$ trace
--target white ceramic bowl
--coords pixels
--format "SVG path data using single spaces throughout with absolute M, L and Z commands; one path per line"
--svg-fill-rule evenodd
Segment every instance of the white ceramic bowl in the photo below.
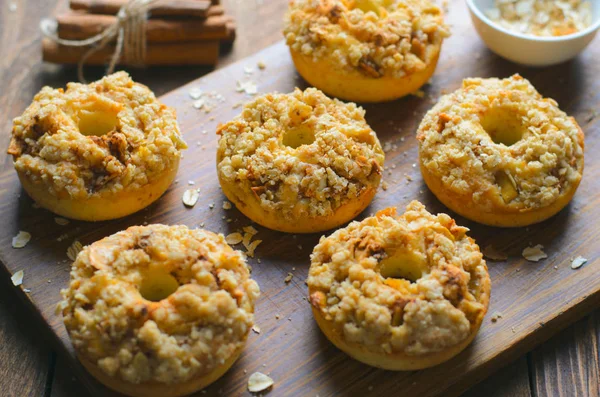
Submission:
M 541 37 L 514 32 L 506 29 L 493 22 L 485 15 L 485 11 L 493 7 L 496 0 L 466 0 L 475 28 L 482 39 L 491 50 L 502 57 L 514 62 L 530 66 L 547 66 L 560 63 L 573 58 L 586 48 L 588 44 L 592 41 L 600 27 L 600 0 L 591 0 L 593 12 L 593 21 L 591 26 L 584 30 L 571 35 L 555 37 Z

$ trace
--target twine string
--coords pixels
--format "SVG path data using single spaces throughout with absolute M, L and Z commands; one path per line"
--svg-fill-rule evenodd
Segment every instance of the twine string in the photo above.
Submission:
M 116 40 L 115 50 L 111 57 L 106 73 L 111 75 L 118 61 L 123 58 L 124 63 L 134 66 L 144 66 L 146 54 L 146 23 L 150 6 L 158 0 L 130 0 L 119 9 L 114 23 L 98 34 L 89 38 L 78 40 L 69 40 L 58 37 L 56 20 L 50 19 L 43 19 L 40 24 L 40 28 L 43 34 L 51 40 L 58 44 L 69 47 L 83 47 L 92 46 L 84 54 L 78 62 L 78 77 L 81 83 L 85 83 L 83 68 L 85 63 L 90 56 L 104 48 L 111 42 Z

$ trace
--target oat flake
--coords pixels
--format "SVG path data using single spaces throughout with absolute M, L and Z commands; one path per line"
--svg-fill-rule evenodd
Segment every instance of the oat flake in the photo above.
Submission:
M 256 372 L 249 376 L 248 383 L 248 390 L 253 393 L 256 393 L 264 391 L 270 388 L 274 383 L 273 379 L 266 375 L 260 372 Z
M 243 241 L 243 237 L 240 232 L 235 232 L 230 234 L 225 237 L 226 242 L 230 245 L 235 245 L 240 243 Z
M 573 269 L 577 269 L 581 267 L 589 261 L 585 258 L 581 256 L 579 256 L 572 260 L 571 264 L 571 268 Z
M 508 255 L 505 253 L 498 250 L 492 245 L 490 244 L 485 247 L 482 252 L 484 257 L 489 260 L 494 261 L 504 261 L 508 259 Z
M 24 272 L 23 270 L 19 270 L 11 276 L 11 280 L 14 286 L 19 286 L 22 284 L 24 276 Z
M 185 205 L 189 207 L 193 207 L 197 202 L 199 198 L 199 194 L 197 190 L 195 189 L 189 189 L 184 192 L 182 200 L 184 204 Z
M 55 217 L 54 220 L 56 224 L 63 226 L 67 225 L 71 222 L 68 219 L 60 217 Z
M 522 255 L 526 260 L 533 262 L 537 262 L 548 257 L 546 253 L 543 250 L 543 245 L 539 244 L 533 247 L 527 247 L 523 250 Z
M 75 240 L 67 250 L 67 256 L 71 261 L 75 261 L 76 260 L 77 256 L 83 249 L 83 245 L 77 240 Z
M 25 231 L 19 231 L 19 232 L 12 240 L 12 247 L 15 248 L 21 248 L 25 247 L 30 240 L 31 238 L 31 234 Z

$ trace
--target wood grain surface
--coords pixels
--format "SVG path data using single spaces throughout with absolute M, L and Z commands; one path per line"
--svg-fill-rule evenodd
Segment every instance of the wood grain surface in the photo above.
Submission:
M 446 42 L 440 66 L 423 99 L 411 97 L 389 104 L 367 107 L 367 118 L 384 142 L 395 141 L 400 148 L 388 154 L 386 162 L 392 175 L 384 174 L 391 188 L 380 193 L 366 214 L 391 204 L 403 205 L 414 197 L 424 201 L 432 211 L 446 211 L 427 191 L 412 163 L 416 161 L 414 131 L 423 114 L 442 91 L 457 88 L 463 76 L 505 76 L 518 71 L 531 80 L 544 95 L 553 97 L 580 122 L 587 135 L 586 175 L 574 202 L 558 216 L 538 226 L 510 231 L 476 226 L 459 218 L 457 222 L 472 226 L 472 234 L 483 247 L 491 241 L 511 254 L 509 262 L 489 264 L 494 285 L 491 312 L 499 310 L 505 316 L 493 325 L 488 317 L 475 343 L 457 361 L 432 370 L 401 374 L 375 370 L 350 360 L 334 348 L 319 332 L 304 301 L 308 256 L 318 236 L 293 237 L 260 229 L 260 238 L 269 241 L 256 251 L 263 263 L 252 263 L 263 294 L 257 309 L 257 321 L 264 332 L 252 336 L 247 351 L 231 372 L 208 390 L 209 394 L 244 394 L 246 377 L 242 370 L 271 372 L 277 383 L 270 395 L 340 395 L 392 393 L 400 388 L 422 395 L 438 394 L 446 385 L 454 395 L 488 375 L 501 365 L 522 358 L 472 390 L 469 395 L 598 395 L 598 315 L 583 320 L 525 358 L 521 355 L 598 304 L 597 245 L 598 231 L 593 222 L 598 215 L 598 183 L 592 179 L 599 167 L 593 156 L 599 128 L 592 110 L 598 107 L 598 48 L 590 48 L 575 61 L 549 69 L 523 69 L 497 58 L 485 49 L 468 23 L 462 2 L 451 2 L 451 19 L 454 23 L 454 36 Z M 73 222 L 65 228 L 54 224 L 52 214 L 34 209 L 19 187 L 9 159 L 4 159 L 0 182 L 5 227 L 0 232 L 0 259 L 10 271 L 26 268 L 25 286 L 33 291 L 28 295 L 19 291 L 17 298 L 30 299 L 59 337 L 57 343 L 64 346 L 54 377 L 52 396 L 84 395 L 62 358 L 72 356 L 60 319 L 53 314 L 59 291 L 67 282 L 66 248 L 75 237 L 87 243 L 132 224 L 158 221 L 196 226 L 203 221 L 210 230 L 225 232 L 250 223 L 239 212 L 220 210 L 222 199 L 213 167 L 214 126 L 238 113 L 230 105 L 246 99 L 233 91 L 236 79 L 245 79 L 243 68 L 265 58 L 268 68 L 249 77 L 259 82 L 259 91 L 275 90 L 286 91 L 303 84 L 292 69 L 285 47 L 279 46 L 191 85 L 215 89 L 228 99 L 209 115 L 192 108 L 186 87 L 163 98 L 178 109 L 182 127 L 190 146 L 180 172 L 180 179 L 155 206 L 134 216 L 119 221 L 96 224 Z M 36 38 L 31 40 L 2 60 L 1 91 L 17 93 L 0 97 L 0 107 L 12 117 L 20 113 L 41 84 L 73 79 L 73 71 L 38 66 Z M 52 365 L 48 350 L 41 349 L 45 361 L 31 349 L 21 348 L 11 340 L 27 337 L 15 327 L 3 325 L 1 336 L 3 344 L 0 357 L 31 357 L 30 365 L 7 368 L 28 374 L 11 382 L 2 375 L 2 385 L 11 385 L 8 395 L 22 395 L 18 385 L 36 384 L 29 395 L 38 395 Z M 192 210 L 184 210 L 180 198 L 188 178 L 205 188 L 199 204 Z M 529 242 L 544 244 L 551 257 L 539 264 L 526 263 L 518 254 Z M 32 231 L 34 238 L 24 250 L 9 249 L 11 237 L 20 229 Z M 169 88 L 173 81 L 155 84 L 160 72 L 133 73 L 160 93 Z M 9 48 L 15 31 L 26 37 L 27 28 L 15 24 L 13 33 L 3 26 L 1 49 Z M 568 268 L 571 256 L 585 255 L 591 262 L 577 272 Z M 74 371 L 100 396 L 105 393 L 71 360 Z M 276 35 L 257 35 L 255 42 L 274 40 Z M 27 78 L 26 70 L 37 67 L 37 80 Z M 295 267 L 292 284 L 285 286 L 283 279 Z M 25 320 L 38 327 L 35 311 Z M 198 70 L 183 75 L 173 76 L 175 80 L 198 74 Z M 69 238 L 57 243 L 56 238 L 67 231 Z M 405 183 L 404 173 L 413 176 L 414 182 Z M 463 371 L 470 373 L 467 380 L 458 379 Z M 215 210 L 208 210 L 208 202 L 216 202 Z M 251 52 L 251 47 L 243 46 L 241 51 Z M 0 13 L 1 21 L 11 20 Z M 7 135 L 0 138 L 5 146 Z M 228 224 L 222 217 L 234 220 Z

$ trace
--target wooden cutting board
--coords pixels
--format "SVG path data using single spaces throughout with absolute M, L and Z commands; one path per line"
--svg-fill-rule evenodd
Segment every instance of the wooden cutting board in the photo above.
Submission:
M 368 120 L 387 150 L 384 178 L 389 188 L 380 192 L 361 218 L 389 206 L 398 206 L 401 211 L 410 200 L 419 199 L 433 212 L 448 212 L 427 189 L 418 170 L 415 131 L 423 115 L 441 94 L 458 88 L 465 76 L 505 77 L 517 72 L 530 79 L 542 94 L 556 99 L 564 110 L 576 117 L 586 134 L 586 171 L 577 195 L 568 207 L 550 220 L 528 228 L 503 229 L 481 226 L 456 216 L 457 222 L 470 228 L 470 233 L 482 248 L 490 244 L 510 255 L 509 261 L 488 263 L 493 285 L 490 308 L 480 332 L 471 346 L 451 361 L 430 369 L 413 372 L 389 372 L 369 367 L 351 359 L 334 347 L 319 331 L 305 298 L 309 256 L 320 235 L 290 235 L 259 228 L 258 238 L 264 241 L 257 250 L 257 259 L 248 259 L 262 291 L 256 310 L 256 322 L 262 330 L 260 334 L 251 332 L 246 350 L 241 358 L 225 376 L 207 389 L 206 395 L 245 395 L 248 376 L 255 371 L 268 372 L 275 381 L 271 396 L 388 395 L 421 396 L 456 395 L 528 351 L 600 304 L 600 228 L 597 223 L 600 218 L 600 155 L 600 120 L 593 109 L 600 109 L 600 46 L 591 46 L 577 59 L 559 66 L 542 69 L 522 68 L 500 59 L 486 49 L 472 28 L 463 2 L 453 2 L 448 18 L 453 27 L 453 36 L 446 41 L 438 70 L 422 97 L 412 96 L 390 103 L 366 106 Z M 236 92 L 236 81 L 255 81 L 261 93 L 272 91 L 289 92 L 296 86 L 306 87 L 295 71 L 285 45 L 280 43 L 242 61 L 204 77 L 163 97 L 165 103 L 177 109 L 182 131 L 190 147 L 185 153 L 177 180 L 159 201 L 145 210 L 121 220 L 99 223 L 71 222 L 65 226 L 56 225 L 52 213 L 35 208 L 20 186 L 10 160 L 4 158 L 0 181 L 1 200 L 0 257 L 3 272 L 9 275 L 21 269 L 25 274 L 20 294 L 45 326 L 51 330 L 63 354 L 70 358 L 75 372 L 96 396 L 114 395 L 97 382 L 78 364 L 60 317 L 54 313 L 60 289 L 67 286 L 70 264 L 66 255 L 67 248 L 76 238 L 85 245 L 130 226 L 149 223 L 184 224 L 193 227 L 203 224 L 209 230 L 227 234 L 251 223 L 235 209 L 222 210 L 224 197 L 219 187 L 215 167 L 216 126 L 239 113 L 238 103 L 249 100 L 245 94 Z M 188 91 L 196 87 L 212 93 L 216 105 L 210 113 L 194 108 Z M 531 244 L 543 244 L 548 258 L 537 263 L 526 262 L 521 255 L 522 249 Z M 181 199 L 189 180 L 201 189 L 201 197 L 194 209 L 185 208 Z M 12 249 L 10 240 L 20 230 L 31 232 L 33 238 L 24 249 Z M 589 263 L 577 270 L 570 269 L 571 258 L 585 256 Z M 496 311 L 503 316 L 495 324 L 490 319 Z M 283 282 L 288 273 L 295 275 L 289 284 Z M 256 68 L 259 61 L 266 63 L 266 70 Z

